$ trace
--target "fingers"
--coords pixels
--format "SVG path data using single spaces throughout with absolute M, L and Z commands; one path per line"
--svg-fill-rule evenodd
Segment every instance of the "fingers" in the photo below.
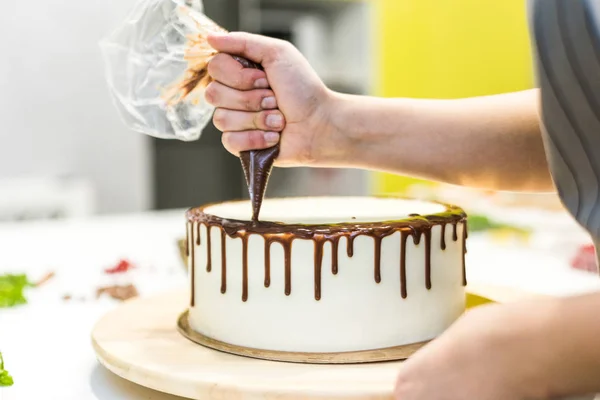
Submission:
M 240 90 L 248 90 L 258 88 L 268 88 L 268 84 L 265 72 L 254 68 L 245 68 L 237 61 L 227 54 L 219 53 L 208 63 L 208 73 L 214 80 L 218 81 L 227 86 Z
M 229 54 L 238 55 L 265 67 L 277 60 L 282 51 L 286 50 L 286 42 L 262 36 L 245 33 L 231 33 L 227 34 L 210 35 L 208 39 L 210 45 L 219 52 L 209 63 L 208 73 L 215 80 L 206 88 L 206 101 L 216 107 L 213 119 L 214 126 L 223 133 L 222 140 L 224 147 L 230 152 L 237 155 L 242 151 L 250 149 L 260 149 L 272 147 L 280 141 L 280 133 L 285 127 L 286 122 L 282 113 L 277 109 L 278 105 L 274 93 L 270 88 L 264 71 L 244 67 Z
M 233 110 L 248 111 L 259 112 L 257 111 L 277 109 L 277 102 L 274 93 L 268 89 L 260 89 L 245 91 L 241 91 L 233 89 L 218 82 L 214 81 L 207 86 L 205 94 L 206 101 L 211 105 L 218 108 L 223 108 Z
M 208 40 L 209 44 L 216 50 L 222 53 L 235 54 L 246 58 L 254 62 L 266 66 L 277 59 L 279 52 L 289 44 L 282 40 L 275 39 L 260 35 L 252 34 L 244 32 L 233 32 L 226 34 L 221 34 L 209 35 Z
M 237 156 L 241 151 L 245 151 L 249 149 L 255 149 L 257 150 L 271 147 L 277 144 L 280 138 L 280 134 L 276 132 L 267 132 L 255 130 L 249 130 L 251 131 L 237 132 L 225 132 L 222 136 L 222 142 L 227 151 Z
M 251 130 L 274 131 L 279 132 L 283 130 L 285 126 L 285 121 L 282 113 L 277 110 L 271 110 L 256 112 L 251 112 L 223 109 L 225 108 L 217 108 L 214 113 L 213 118 L 213 122 L 216 128 L 222 132 L 241 131 Z

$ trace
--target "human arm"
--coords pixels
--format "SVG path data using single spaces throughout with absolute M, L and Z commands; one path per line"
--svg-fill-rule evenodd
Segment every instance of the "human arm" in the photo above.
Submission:
M 557 399 L 600 392 L 600 320 L 596 317 L 600 301 L 600 292 L 568 298 L 545 298 L 507 304 L 492 304 L 475 308 L 468 312 L 436 340 L 431 342 L 400 366 L 394 397 L 398 400 L 455 400 L 476 398 L 480 400 L 509 399 Z
M 498 190 L 531 191 L 552 191 L 553 187 L 545 156 L 537 113 L 537 101 L 538 93 L 536 89 L 519 92 L 462 99 L 442 100 L 416 99 L 393 99 L 337 95 L 338 112 L 333 119 L 336 132 L 350 140 L 344 159 L 336 160 L 341 165 L 379 170 L 460 185 Z
M 255 35 L 236 33 L 210 37 L 210 44 L 221 52 L 209 65 L 209 73 L 216 79 L 207 89 L 207 100 L 217 107 L 214 118 L 215 126 L 223 132 L 223 144 L 231 152 L 270 147 L 281 139 L 281 151 L 276 165 L 363 168 L 390 172 L 454 184 L 498 190 L 531 191 L 554 191 L 547 166 L 537 112 L 537 90 L 463 99 L 441 100 L 376 98 L 335 93 L 326 88 L 299 52 L 288 43 Z M 262 65 L 266 72 L 245 70 L 227 54 L 241 55 Z M 266 123 L 269 116 L 280 117 L 281 124 L 271 127 Z M 264 98 L 271 98 L 268 107 L 263 102 Z M 261 86 L 254 86 L 261 79 Z

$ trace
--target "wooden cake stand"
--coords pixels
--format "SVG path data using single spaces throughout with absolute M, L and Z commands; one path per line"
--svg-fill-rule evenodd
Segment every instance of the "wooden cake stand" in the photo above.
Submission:
M 393 390 L 395 378 L 401 361 L 343 365 L 288 363 L 262 360 L 220 352 L 195 343 L 178 331 L 178 318 L 187 309 L 189 297 L 186 289 L 152 297 L 133 299 L 105 315 L 94 328 L 92 334 L 93 347 L 101 364 L 120 377 L 151 389 L 193 399 L 348 399 L 389 399 Z M 469 288 L 468 307 L 491 301 L 504 302 L 524 297 L 522 293 L 489 288 Z

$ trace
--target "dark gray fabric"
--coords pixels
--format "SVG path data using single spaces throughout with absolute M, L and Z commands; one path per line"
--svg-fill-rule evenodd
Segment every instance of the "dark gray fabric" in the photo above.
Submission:
M 532 42 L 535 53 L 536 72 L 541 95 L 541 115 L 543 123 L 543 139 L 551 173 L 558 192 L 565 206 L 590 233 L 598 250 L 600 242 L 600 35 L 599 28 L 600 0 L 529 0 L 529 14 Z

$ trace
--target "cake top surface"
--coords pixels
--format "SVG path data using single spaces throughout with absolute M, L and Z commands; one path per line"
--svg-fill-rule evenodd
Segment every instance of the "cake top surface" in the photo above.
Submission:
M 363 228 L 370 226 L 399 225 L 413 226 L 415 225 L 458 222 L 467 216 L 462 209 L 455 206 L 432 202 L 399 198 L 367 197 L 292 197 L 268 199 L 264 201 L 261 213 L 261 222 L 251 225 L 252 209 L 250 201 L 234 201 L 212 204 L 192 209 L 187 212 L 188 220 L 235 226 L 239 229 L 242 224 L 253 230 L 264 230 L 294 226 L 306 228 L 342 229 Z

